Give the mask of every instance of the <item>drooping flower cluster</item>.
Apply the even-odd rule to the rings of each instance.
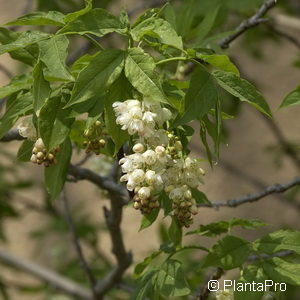
[[[136,136],[135,143],[132,149],[133,154],[126,156],[120,160],[121,167],[124,174],[120,180],[127,183],[127,189],[134,192],[134,208],[141,210],[142,213],[148,213],[154,208],[158,208],[160,205],[158,198],[159,192],[164,191],[172,201],[173,209],[173,214],[177,217],[181,224],[187,227],[192,223],[192,215],[197,213],[196,201],[192,196],[191,188],[197,188],[204,173],[197,159],[193,159],[184,154],[182,144],[177,136],[163,128],[164,123],[171,119],[172,113],[166,108],[162,108],[160,104],[135,100],[128,100],[124,102],[117,102],[112,105],[114,109],[117,117],[117,123],[121,125],[123,130],[127,130],[129,134]]]
[[[42,163],[45,167],[49,167],[51,165],[56,164],[56,158],[55,158],[60,149],[58,147],[51,151],[47,153],[47,151],[43,141],[40,137],[35,143],[32,151],[31,162],[41,165]]]
[[[234,300],[234,294],[233,290],[229,290],[228,289],[224,290],[220,290],[216,292],[216,300]]]

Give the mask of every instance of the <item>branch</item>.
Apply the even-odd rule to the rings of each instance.
[[[55,272],[50,270],[31,262],[24,259],[11,254],[1,249],[0,250],[0,261],[11,266],[19,269],[36,277],[62,291],[77,298],[87,300],[91,300],[92,296],[89,290],[77,283],[66,278]]]
[[[286,32],[280,30],[275,27],[275,26],[270,25],[266,27],[270,30],[270,31],[276,35],[277,35],[285,39],[290,42],[294,45],[299,49],[300,49],[300,41],[291,35]]]
[[[266,19],[262,18],[271,8],[275,6],[277,0],[265,0],[264,2],[255,15],[254,15],[248,19],[245,20],[240,23],[235,30],[235,33],[226,37],[219,42],[219,46],[223,49],[224,49],[228,48],[231,42],[232,42],[245,32],[250,29],[257,26],[259,24],[267,21]]]
[[[94,297],[94,299],[96,299],[95,295],[95,291],[94,289],[96,282],[96,280],[86,260],[82,250],[76,230],[71,213],[67,196],[66,191],[64,188],[62,195],[62,199],[64,204],[65,212],[65,218],[68,224],[72,239],[78,257],[83,270],[86,274],[87,277],[90,282],[92,290]]]
[[[290,250],[284,250],[273,254],[267,255],[269,254],[265,254],[251,255],[247,258],[247,262],[252,262],[263,259],[269,259],[275,257],[284,257],[288,256],[292,254],[294,254],[294,252]]]
[[[109,177],[105,177],[101,176],[94,172],[88,169],[76,166],[71,164],[69,170],[69,174],[73,176],[76,180],[87,180],[95,184],[96,185],[100,188],[106,190],[110,193],[112,194],[116,194],[123,200],[123,204],[126,204],[128,201],[128,192],[126,188],[124,186],[117,183],[113,181],[113,179]]]
[[[209,286],[209,282],[212,280],[216,280],[220,279],[225,272],[224,270],[220,268],[216,268],[216,270],[206,279],[204,284],[200,287],[198,292],[194,298],[192,299],[195,300],[204,300],[208,299],[210,292]]]
[[[0,137],[0,142],[8,142],[16,140],[24,140],[25,138],[20,135],[18,129],[13,129],[9,131],[1,138]]]
[[[289,182],[285,184],[275,184],[268,187],[263,190],[263,191],[252,194],[249,194],[245,196],[239,198],[233,199],[228,200],[224,202],[216,202],[209,204],[200,204],[199,207],[209,207],[213,208],[226,207],[236,207],[243,204],[255,202],[265,197],[274,193],[282,193],[295,186],[300,185],[300,177],[295,177],[294,179]]]

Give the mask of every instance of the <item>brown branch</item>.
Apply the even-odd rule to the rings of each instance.
[[[225,272],[224,270],[220,268],[216,268],[216,270],[206,279],[204,284],[199,288],[199,290],[193,300],[207,300],[209,296],[210,292],[209,286],[209,282],[212,280],[216,280],[220,279]]]
[[[45,282],[67,294],[81,299],[87,300],[91,300],[92,296],[89,290],[77,283],[68,279],[53,271],[45,268],[41,266],[29,261],[11,254],[1,249],[0,250],[0,260],[2,263],[7,264],[20,270],[30,274],[35,277]]]
[[[274,135],[278,142],[281,146],[284,152],[292,161],[295,166],[300,170],[300,159],[297,152],[286,139],[280,128],[278,126],[274,121],[274,120],[269,118],[263,117],[263,118],[270,129]]]
[[[25,138],[20,135],[18,129],[13,129],[9,131],[1,138],[0,137],[0,142],[10,142],[16,140],[24,140]]]
[[[234,33],[223,39],[218,43],[221,48],[224,49],[228,48],[231,42],[232,42],[248,30],[254,27],[255,27],[261,23],[268,21],[268,20],[263,18],[264,15],[273,7],[274,7],[277,1],[275,0],[265,0],[264,2],[257,12],[253,16],[248,19],[242,21],[236,28]]]
[[[266,197],[267,196],[276,193],[282,193],[286,191],[295,186],[300,185],[300,177],[295,177],[294,179],[289,182],[285,184],[275,184],[267,187],[263,190],[259,192],[253,194],[249,194],[245,196],[243,196],[239,198],[232,199],[222,202],[214,202],[210,204],[200,204],[199,207],[209,207],[213,208],[226,207],[236,207],[243,204],[255,202]]]
[[[300,49],[300,41],[293,36],[288,33],[278,29],[275,26],[271,25],[267,26],[267,27],[270,31],[276,35],[277,35],[285,39],[290,42],[294,45],[299,49]]]
[[[81,246],[79,240],[73,220],[70,209],[67,194],[65,189],[64,188],[62,195],[62,199],[64,204],[65,214],[65,218],[68,224],[73,243],[82,268],[86,275],[88,280],[90,281],[91,288],[93,293],[93,298],[96,299],[95,288],[96,280],[91,269],[90,268],[86,260]]]

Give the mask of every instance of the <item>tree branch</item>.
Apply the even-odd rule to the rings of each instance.
[[[228,48],[231,42],[232,42],[245,32],[250,29],[254,27],[255,27],[261,23],[268,21],[262,17],[272,8],[273,7],[274,7],[277,1],[275,0],[265,0],[261,7],[259,9],[256,14],[251,17],[250,18],[243,21],[238,25],[233,34],[226,37],[219,42],[219,46],[223,49],[224,49]]]
[[[249,194],[245,196],[239,198],[233,199],[228,200],[224,202],[214,202],[210,204],[200,204],[199,207],[209,207],[213,208],[226,207],[236,207],[243,204],[255,202],[265,197],[274,193],[282,193],[295,186],[300,185],[300,177],[295,177],[294,179],[289,182],[285,184],[275,184],[268,187],[263,190],[263,191],[252,194]]]
[[[293,36],[289,34],[288,33],[278,29],[274,26],[272,25],[267,26],[267,27],[272,33],[281,37],[292,43],[294,45],[299,49],[300,49],[300,41]]]
[[[65,218],[68,224],[74,246],[82,268],[91,284],[91,288],[93,293],[94,299],[96,299],[95,288],[96,280],[91,269],[90,268],[86,260],[82,250],[76,230],[71,213],[67,196],[66,190],[64,188],[62,195],[62,199],[64,204],[65,214]]]
[[[20,135],[18,129],[13,129],[9,131],[1,138],[0,137],[0,142],[10,142],[16,140],[24,140],[25,138]]]
[[[34,276],[35,277],[51,285],[67,294],[71,295],[80,299],[91,300],[92,296],[89,290],[77,283],[66,278],[55,272],[45,268],[32,262],[26,260],[13,255],[1,249],[0,250],[0,261],[3,263],[19,269]]]

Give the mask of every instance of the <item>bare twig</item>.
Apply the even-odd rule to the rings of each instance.
[[[11,266],[21,270],[32,275],[37,278],[49,284],[65,293],[81,299],[91,300],[92,296],[89,290],[77,283],[68,279],[53,271],[45,268],[41,266],[29,261],[11,254],[1,249],[0,250],[0,261],[5,264],[11,265]]]
[[[94,299],[96,299],[95,288],[96,280],[91,269],[90,268],[85,258],[82,248],[80,244],[79,238],[76,231],[75,224],[74,224],[70,209],[67,194],[65,189],[64,188],[62,195],[62,199],[64,204],[65,214],[65,218],[68,224],[72,239],[76,252],[83,270],[85,273],[87,277],[90,282],[92,291],[94,296]]]
[[[300,177],[295,177],[294,179],[289,182],[285,184],[275,184],[268,187],[263,190],[263,191],[252,194],[249,194],[235,199],[231,199],[224,202],[214,202],[211,204],[201,204],[198,206],[203,207],[210,207],[214,208],[225,207],[236,207],[243,204],[255,202],[269,195],[276,193],[282,193],[286,191],[295,186],[300,185]]]
[[[278,142],[281,146],[284,152],[292,161],[295,166],[300,170],[300,160],[297,151],[295,151],[295,150],[286,139],[284,135],[281,130],[273,120],[269,118],[263,117],[263,118],[270,129],[274,135]]]
[[[284,250],[273,254],[267,255],[269,254],[250,255],[247,259],[247,262],[252,262],[263,259],[269,259],[275,257],[285,257],[290,255],[294,253],[293,251],[289,250]]]
[[[219,42],[219,46],[223,49],[224,49],[228,48],[231,42],[232,42],[248,30],[259,25],[259,24],[268,21],[262,17],[273,7],[274,7],[277,1],[275,0],[265,0],[264,2],[255,15],[254,15],[248,19],[244,20],[238,25],[233,34],[226,37]]]
[[[276,35],[277,35],[285,39],[290,42],[294,45],[299,49],[300,49],[300,41],[298,39],[286,32],[278,29],[275,26],[271,25],[267,26],[267,27],[270,31]]]
[[[91,157],[92,156],[92,152],[91,152],[87,154],[80,160],[80,161],[75,164],[75,166],[81,166],[87,162]]]

